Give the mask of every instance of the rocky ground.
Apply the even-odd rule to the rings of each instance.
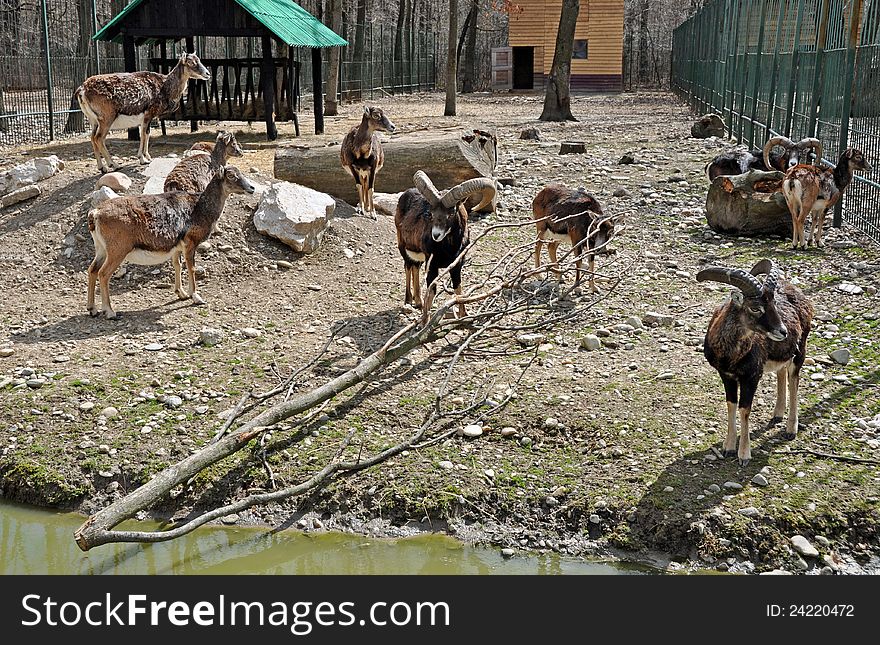
[[[576,97],[577,123],[539,124],[540,97],[476,95],[459,99],[459,118],[442,118],[442,96],[392,98],[381,103],[401,132],[461,123],[495,126],[500,142],[499,176],[516,179],[503,193],[499,212],[474,222],[472,237],[490,225],[530,218],[530,202],[542,185],[554,179],[590,190],[627,225],[615,242],[616,255],[598,260],[599,270],[619,283],[598,297],[582,292],[575,299],[589,308],[585,323],[558,326],[539,339],[538,359],[515,385],[524,357],[509,352],[466,358],[452,406],[469,399],[475,375],[488,376],[499,391],[515,390],[516,399],[475,438],[457,437],[397,456],[383,467],[346,478],[296,503],[249,511],[226,521],[348,530],[385,535],[432,528],[516,551],[550,549],[574,556],[615,554],[677,568],[703,567],[742,572],[784,570],[814,573],[878,571],[880,508],[880,398],[878,374],[880,312],[878,247],[848,227],[828,232],[825,250],[792,251],[784,239],[723,238],[707,229],[702,208],[707,184],[701,168],[726,142],[689,138],[692,116],[669,94]],[[85,224],[86,200],[97,177],[87,139],[5,154],[8,165],[36,155],[57,154],[68,166],[44,184],[41,198],[0,211],[3,308],[0,312],[0,487],[5,498],[90,512],[118,497],[209,440],[244,391],[269,389],[286,373],[311,359],[337,320],[354,323],[303,385],[315,385],[358,361],[414,315],[402,307],[404,278],[390,217],[373,221],[342,208],[318,253],[302,256],[257,233],[252,222],[255,197],[232,195],[209,248],[199,255],[202,308],[172,299],[170,267],[130,267],[110,284],[119,320],[91,319],[85,311],[86,274],[94,250]],[[726,417],[722,384],[700,352],[708,317],[728,289],[694,281],[695,272],[708,262],[748,267],[762,257],[773,257],[815,302],[818,317],[810,342],[801,400],[802,431],[794,442],[782,441],[779,427],[767,428],[775,394],[774,380],[763,379],[753,411],[753,460],[744,469],[719,454]],[[321,466],[353,428],[366,447],[386,446],[419,424],[442,377],[428,347],[365,393],[337,402],[302,433],[275,432],[278,450],[268,459],[278,483],[297,481]],[[269,486],[266,469],[248,452],[203,472],[188,493],[162,506],[166,515],[209,505]],[[531,241],[532,228],[493,231],[465,267],[465,282],[476,280],[506,249]],[[237,133],[247,152],[238,165],[259,183],[271,180],[273,150],[257,127]],[[362,109],[355,104],[328,122],[328,135],[293,140],[283,125],[280,145],[338,141]],[[153,139],[152,155],[179,154],[200,137],[179,130]],[[110,149],[126,159],[137,191],[146,180],[131,161],[136,145],[116,134]],[[586,140],[584,155],[558,155],[560,140]],[[540,129],[539,142],[517,138],[526,126]],[[204,329],[216,330],[217,344],[201,343]]]

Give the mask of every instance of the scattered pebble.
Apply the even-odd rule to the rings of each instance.
[[[240,518],[238,514],[232,513],[221,518],[221,521],[223,524],[230,525],[236,524]]]
[[[163,347],[165,346],[160,343],[151,343],[143,347],[147,351],[160,351],[165,348]]]
[[[465,437],[476,438],[482,436],[484,431],[482,427],[476,424],[471,424],[463,427],[462,433]]]
[[[114,407],[110,406],[102,410],[101,415],[106,418],[111,418],[115,417],[119,414],[118,410]]]
[[[183,399],[181,397],[174,395],[170,395],[165,398],[164,403],[165,406],[172,409],[180,407],[183,403]]]
[[[200,333],[200,343],[205,346],[208,347],[214,346],[220,344],[223,340],[225,336],[224,332],[222,330],[214,328],[203,328]]]
[[[584,349],[588,351],[594,351],[600,349],[602,345],[600,338],[596,335],[592,334],[588,334],[582,338],[580,342],[580,346]]]
[[[742,508],[738,510],[738,513],[746,517],[753,518],[758,517],[760,514],[759,510],[753,506]]]
[[[451,470],[455,467],[454,466],[453,462],[446,460],[438,462],[438,467],[444,470]]]
[[[8,348],[0,348],[0,357],[9,357],[13,355],[14,353],[14,349],[12,348],[6,347]]]
[[[800,535],[795,535],[790,538],[793,548],[800,554],[806,557],[812,557],[814,558],[819,556],[818,550],[804,537]]]
[[[256,338],[261,336],[261,331],[255,328],[250,327],[246,327],[241,329],[242,335],[247,338]]]
[[[742,485],[736,482],[730,481],[728,481],[723,484],[724,488],[726,488],[732,490],[740,490],[743,488]]]
[[[765,476],[759,473],[751,479],[751,483],[757,486],[762,487],[766,487],[769,483]]]
[[[845,348],[841,348],[835,350],[830,353],[830,357],[837,363],[841,365],[845,365],[849,363],[851,356],[849,349]]]

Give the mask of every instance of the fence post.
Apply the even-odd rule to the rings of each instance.
[[[787,4],[786,0],[779,0],[779,13],[777,19],[777,27],[776,31],[773,64],[770,85],[771,91],[768,97],[768,113],[766,125],[766,139],[772,136],[772,126],[773,118],[776,106],[777,90],[777,80],[779,64],[778,58],[779,54],[782,35],[782,30],[786,15]]]
[[[726,74],[725,87],[724,91],[725,95],[724,105],[727,106],[727,94],[730,93],[730,105],[728,109],[728,133],[731,137],[733,133],[733,119],[735,103],[735,81],[737,69],[737,55],[739,43],[740,16],[741,12],[740,8],[743,0],[731,0],[730,7],[734,29],[734,33],[733,38],[729,41],[728,52],[728,69]]]
[[[819,132],[818,123],[818,113],[820,102],[821,92],[820,84],[823,77],[824,58],[824,53],[827,42],[827,30],[829,18],[831,0],[823,0],[822,12],[820,19],[816,48],[816,58],[812,90],[811,105],[809,114],[808,133],[811,133],[814,137],[818,137]]]
[[[791,68],[789,86],[789,90],[787,98],[785,125],[783,129],[782,134],[786,136],[791,136],[791,130],[793,118],[798,58],[803,17],[804,0],[798,0],[795,30],[792,51]]]
[[[98,41],[94,41],[94,46],[95,74],[101,74],[100,60],[99,43]],[[92,0],[91,7],[92,5],[93,31],[93,36],[97,33],[98,29],[96,0]]]
[[[755,54],[754,77],[752,88],[753,102],[750,123],[749,147],[754,147],[755,135],[755,122],[757,118],[758,106],[758,97],[760,78],[761,59],[763,54],[762,48],[764,39],[766,14],[768,0],[763,0],[761,8],[757,49]]]
[[[845,68],[845,85],[844,89],[838,150],[844,151],[848,146],[850,123],[850,118],[852,107],[852,91],[854,79],[857,46],[864,0],[852,0],[850,16],[850,32],[847,47],[847,54]],[[842,222],[842,213],[843,199],[840,199],[835,206],[833,221],[833,227],[840,227]]]
[[[52,70],[49,38],[46,0],[41,0],[41,7],[45,53],[47,92],[48,123],[49,129],[49,141],[55,140],[54,131],[54,104],[53,93]]]
[[[742,69],[742,74],[740,88],[740,105],[738,113],[738,119],[737,138],[740,143],[743,137],[743,123],[746,100],[746,93],[748,78],[748,56],[749,44],[748,31],[750,23],[750,14],[752,3],[756,0],[745,0],[745,32]]]
[[[374,33],[374,27],[372,21],[369,24],[369,66],[370,88],[370,99],[373,100],[374,96],[374,88],[375,84],[374,71],[373,45]]]

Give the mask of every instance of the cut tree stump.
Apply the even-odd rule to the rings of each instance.
[[[720,233],[746,236],[775,235],[789,236],[792,230],[791,219],[781,188],[783,173],[777,172],[751,171],[743,174],[717,177],[711,184],[706,199],[706,215],[708,224],[712,230]]]
[[[579,141],[563,141],[560,145],[559,155],[568,154],[581,154],[585,153],[585,142]]]
[[[377,176],[374,190],[384,193],[398,193],[413,187],[412,177],[417,170],[425,171],[438,189],[445,190],[468,179],[493,176],[497,160],[497,140],[494,132],[481,128],[470,128],[466,130],[427,131],[403,134],[382,142],[385,155],[384,166]],[[331,195],[352,204],[358,204],[357,190],[352,176],[342,168],[340,161],[340,145],[314,147],[281,147],[275,152],[274,171],[276,178],[300,184]],[[472,206],[479,202],[479,196],[475,195],[468,203]],[[482,210],[494,211],[494,202]]]

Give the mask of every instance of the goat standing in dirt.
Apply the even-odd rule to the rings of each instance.
[[[368,213],[375,218],[375,207],[373,201],[374,188],[376,176],[384,164],[384,151],[379,138],[378,131],[394,132],[396,128],[379,107],[365,107],[361,123],[350,130],[342,142],[340,156],[343,168],[351,174],[355,182],[359,198],[359,207],[363,213]]]
[[[149,132],[151,121],[164,114],[175,110],[189,79],[207,80],[211,75],[195,54],[183,54],[176,65],[168,75],[145,71],[96,75],[88,78],[75,92],[75,96],[92,128],[91,140],[99,171],[117,168],[106,146],[106,137],[110,131],[138,127],[141,133],[137,159],[142,164],[152,161],[149,152]]]

